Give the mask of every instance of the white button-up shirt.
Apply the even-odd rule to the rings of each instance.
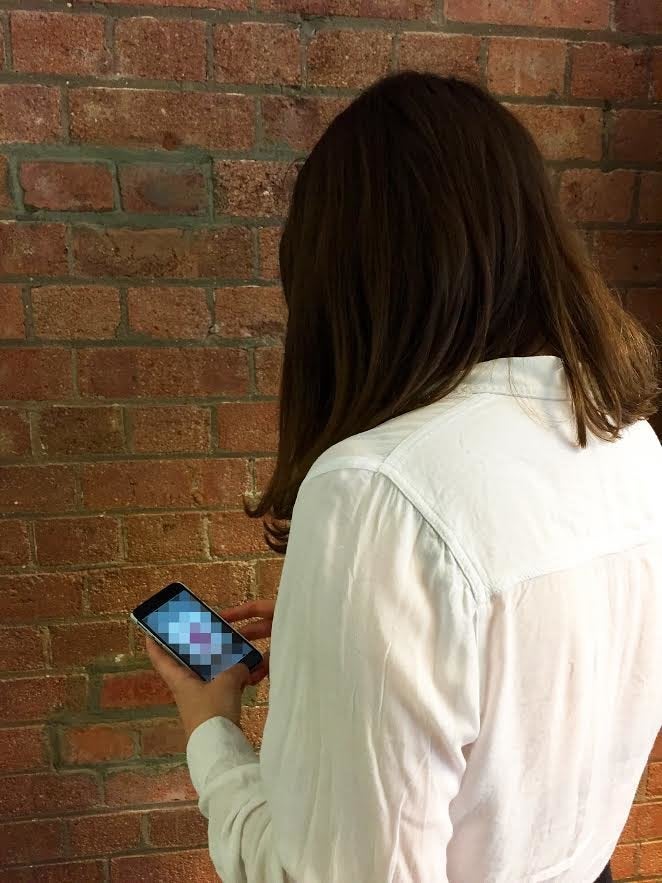
[[[585,450],[575,446],[575,431],[562,363],[550,356],[483,362],[452,396],[340,443],[319,458],[298,493],[273,630],[270,705],[260,760],[237,727],[220,717],[200,725],[188,743],[188,761],[202,811],[209,819],[210,854],[225,883],[445,883],[592,883],[607,863],[623,827],[662,718],[662,448],[644,421],[627,429],[616,443],[592,439]]]

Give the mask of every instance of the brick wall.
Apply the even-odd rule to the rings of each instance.
[[[274,594],[280,563],[263,552],[259,528],[240,513],[241,494],[263,483],[275,442],[274,404],[284,315],[277,283],[276,249],[294,158],[305,152],[354,91],[389,70],[415,65],[476,79],[490,86],[532,128],[550,162],[566,209],[583,227],[609,279],[651,324],[662,320],[662,95],[662,13],[656,0],[448,0],[339,0],[144,0],[139,7],[120,1],[0,0],[0,469],[0,661],[0,880],[4,883],[75,883],[213,880],[201,822],[183,763],[183,740],[163,686],[149,669],[125,614],[134,604],[172,578],[182,578],[214,605]],[[614,863],[618,879],[662,880],[662,744],[659,740]],[[266,690],[247,696],[246,725],[256,743],[264,720]]]

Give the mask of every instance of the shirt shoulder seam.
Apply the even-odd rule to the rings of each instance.
[[[492,594],[488,587],[487,581],[483,578],[475,564],[466,553],[457,536],[444,519],[429,506],[421,495],[407,479],[388,461],[384,461],[379,468],[379,473],[385,476],[398,490],[419,514],[447,548],[464,577],[471,591],[475,603],[480,606]]]
[[[312,467],[301,486],[318,477],[345,469],[353,469],[383,476],[401,495],[417,513],[448,550],[467,583],[474,601],[478,605],[482,604],[491,594],[476,567],[463,549],[456,536],[445,522],[427,505],[422,497],[404,477],[388,462],[388,458],[382,461],[377,461],[368,457],[338,457],[319,467]]]

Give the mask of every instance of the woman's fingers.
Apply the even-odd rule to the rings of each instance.
[[[146,637],[146,650],[154,667],[169,687],[175,693],[184,686],[199,680],[193,672],[175,659],[150,637]]]
[[[269,618],[268,620],[261,620],[247,623],[241,627],[240,632],[243,637],[250,641],[262,638],[270,637],[272,630],[272,622]]]
[[[252,685],[256,685],[262,680],[269,675],[269,651],[266,651],[263,655],[263,660],[256,668],[251,671],[250,679],[249,683]]]
[[[256,600],[229,608],[220,611],[220,616],[228,622],[232,622],[259,617],[259,618],[272,619],[274,614],[275,605],[275,601],[269,600]]]

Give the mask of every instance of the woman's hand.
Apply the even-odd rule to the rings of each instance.
[[[212,717],[221,716],[230,720],[238,726],[240,721],[242,692],[245,687],[259,683],[269,672],[268,651],[263,656],[263,661],[252,672],[242,663],[233,666],[207,683],[202,680],[184,665],[178,662],[151,638],[146,638],[147,652],[155,668],[171,690],[182,720],[187,740],[196,727]],[[275,601],[255,601],[221,611],[221,616],[229,622],[238,622],[259,617],[258,621],[246,623],[241,629],[242,635],[250,641],[270,637]]]
[[[246,620],[253,620],[237,628],[248,641],[252,641],[270,637],[275,608],[275,601],[269,600],[257,600],[220,611],[220,616],[228,622],[233,623],[242,622]],[[261,675],[255,683],[268,674],[269,666],[269,655],[268,650],[264,655],[263,663],[254,670],[253,675]]]
[[[218,675],[210,682],[204,682],[186,666],[175,659],[152,639],[148,637],[146,641],[146,649],[154,667],[171,690],[179,711],[187,740],[198,725],[213,717],[222,716],[239,726],[241,710],[241,700],[243,689],[253,681],[253,675],[243,663],[237,664]]]

